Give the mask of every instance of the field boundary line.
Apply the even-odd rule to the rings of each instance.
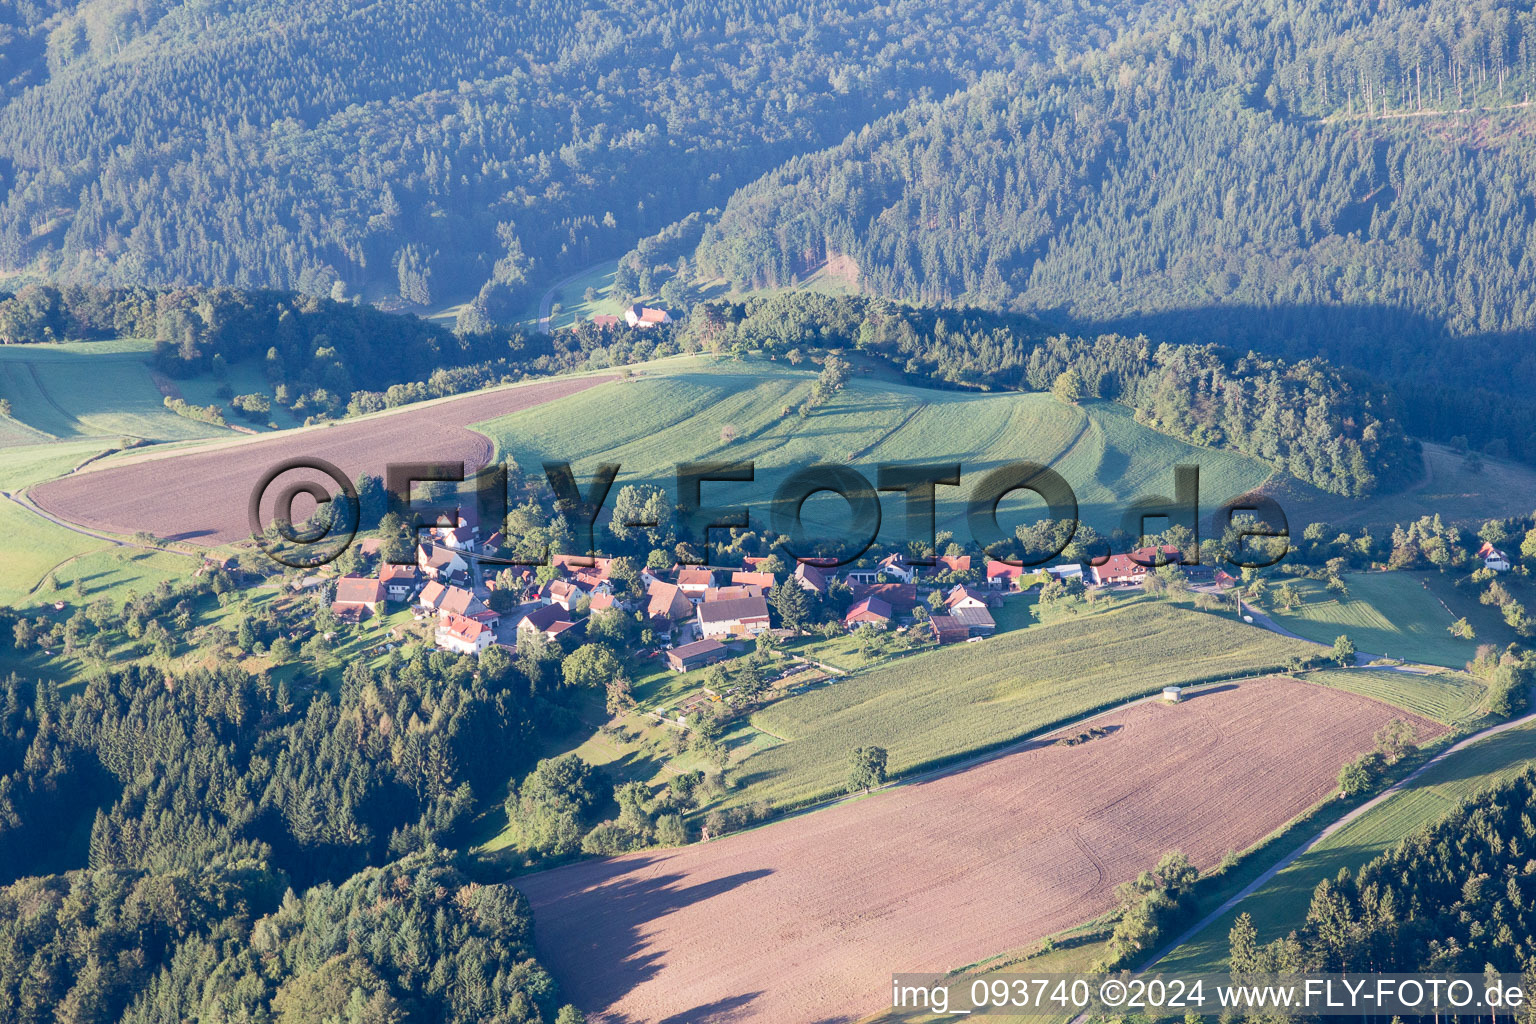
[[[75,533],[115,545],[155,552],[162,552],[200,560],[202,556],[172,548],[139,543],[92,531],[55,517],[34,504],[24,496],[24,492],[15,493],[0,491],[1,495],[23,508],[53,524]],[[78,555],[66,560],[74,560]]]
[[[1460,740],[1427,760],[1412,772],[1371,799],[1346,813],[1278,861],[1242,890],[1230,898],[1162,949],[1134,974],[1141,975],[1215,923],[1223,916],[1318,844],[1361,816],[1399,793],[1427,770],[1455,753],[1495,735],[1536,721],[1536,712],[1529,712],[1524,716],[1493,726]],[[1536,687],[1532,696],[1536,698]]]

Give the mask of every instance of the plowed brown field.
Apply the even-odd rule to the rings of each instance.
[[[387,462],[465,462],[469,473],[485,465],[493,455],[489,439],[466,428],[468,424],[489,420],[583,391],[613,378],[609,375],[553,380],[449,399],[427,406],[287,433],[256,441],[223,443],[178,453],[116,460],[32,488],[28,494],[39,507],[59,518],[87,528],[126,534],[143,530],[164,538],[214,546],[248,538],[247,505],[252,489],[270,467],[293,456],[317,457],[332,463],[352,479],[365,472],[382,477]],[[310,472],[304,479],[320,479]]]
[[[603,1023],[758,1021],[780,1024],[851,1022],[889,1005],[890,975],[902,971],[944,971],[1017,947],[1111,909],[1115,885],[1152,866],[1164,851],[1180,848],[1204,870],[1219,862],[1226,850],[1248,848],[1331,793],[1341,765],[1372,746],[1373,733],[1392,717],[1411,718],[1423,739],[1444,729],[1368,698],[1291,680],[1268,679],[1214,688],[1179,705],[1138,703],[1095,720],[1108,734],[1072,748],[1045,742],[981,765],[709,844],[577,864],[515,880],[534,906],[537,947],[573,1001]]]

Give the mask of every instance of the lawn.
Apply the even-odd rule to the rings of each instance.
[[[999,746],[1097,709],[1155,692],[1165,685],[1234,677],[1282,667],[1292,655],[1308,653],[1303,644],[1234,622],[1145,600],[1128,600],[1106,610],[915,655],[771,705],[751,716],[754,727],[785,742],[746,759],[734,772],[738,785],[726,799],[730,805],[765,800],[780,808],[802,805],[840,792],[849,750],[858,745],[886,747],[891,774],[898,775]]]
[[[1417,573],[1357,573],[1344,576],[1349,592],[1344,599],[1330,593],[1318,582],[1306,580],[1291,581],[1304,598],[1304,604],[1288,612],[1273,607],[1274,589],[1270,590],[1271,606],[1267,611],[1281,626],[1316,642],[1330,644],[1341,634],[1348,634],[1359,651],[1427,664],[1459,668],[1474,657],[1479,642],[1505,643],[1514,640],[1514,636],[1480,636],[1475,640],[1456,639],[1447,629],[1454,619]]]
[[[1228,952],[1228,935],[1238,913],[1250,913],[1262,942],[1281,937],[1303,924],[1313,889],[1320,880],[1335,877],[1341,868],[1355,871],[1411,833],[1442,818],[1458,804],[1522,770],[1536,755],[1536,723],[1509,730],[1450,755],[1420,776],[1409,786],[1320,842],[1188,943],[1159,963],[1159,970],[1200,972],[1223,970]]]
[[[752,358],[746,361],[698,359],[650,366],[639,377],[608,383],[581,395],[478,425],[523,467],[551,459],[569,460],[580,477],[601,461],[621,464],[619,484],[650,482],[673,494],[677,463],[708,460],[755,461],[753,483],[705,485],[705,501],[748,506],[757,522],[766,522],[769,500],[789,473],[816,463],[850,464],[872,480],[881,462],[962,463],[962,486],[938,488],[938,526],[966,536],[965,504],[982,472],[1024,459],[1051,464],[1074,488],[1083,520],[1106,533],[1119,526],[1126,505],[1136,497],[1170,492],[1173,464],[1200,464],[1203,508],[1210,511],[1223,498],[1255,488],[1271,476],[1270,466],[1244,456],[1193,447],[1137,424],[1125,408],[1104,401],[1070,407],[1045,394],[939,391],[857,376],[831,401],[804,419],[796,412],[815,382],[814,368],[794,369],[783,363]],[[820,526],[824,536],[848,537],[846,503],[829,493],[806,502],[806,521]],[[885,497],[882,536],[897,543],[905,540],[897,495]],[[1003,529],[1023,520],[1024,501],[1004,502]]]
[[[18,491],[32,484],[62,476],[91,457],[107,450],[111,446],[99,440],[76,440],[72,441],[58,441],[0,448],[0,490]]]

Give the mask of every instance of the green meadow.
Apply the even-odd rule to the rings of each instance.
[[[1314,641],[1331,644],[1340,634],[1348,634],[1360,651],[1413,662],[1459,668],[1473,658],[1480,643],[1504,644],[1516,638],[1507,628],[1494,630],[1470,640],[1453,637],[1448,628],[1455,619],[1423,579],[1425,574],[1396,572],[1346,574],[1347,598],[1328,592],[1322,584],[1308,580],[1291,581],[1305,602],[1288,612],[1272,606],[1267,612],[1283,627]]]
[[[983,472],[1021,460],[1049,464],[1075,491],[1082,520],[1105,532],[1119,526],[1125,507],[1136,497],[1172,493],[1172,467],[1183,462],[1200,465],[1203,510],[1261,485],[1273,474],[1270,466],[1245,456],[1192,446],[1137,424],[1125,408],[1105,401],[1070,407],[1045,394],[941,391],[857,376],[829,403],[803,418],[796,410],[810,394],[815,372],[754,358],[746,362],[692,360],[649,366],[641,373],[556,402],[477,425],[525,469],[549,459],[569,460],[580,479],[600,462],[618,462],[622,468],[618,483],[652,483],[673,494],[676,464],[701,461],[754,461],[757,473],[752,483],[705,485],[705,504],[748,505],[760,523],[777,488],[794,471],[820,462],[853,467],[874,483],[877,463],[962,463],[961,486],[938,488],[938,524],[966,538],[965,503]],[[806,502],[805,517],[827,535],[848,536],[846,503],[824,493]],[[904,536],[900,507],[894,495],[886,497],[882,535],[899,540]],[[1006,533],[1029,512],[1028,499],[1016,496],[1004,501],[1000,518]]]
[[[1470,730],[1482,721],[1484,716],[1481,705],[1487,689],[1476,678],[1463,672],[1414,673],[1380,669],[1352,668],[1312,670],[1304,675],[1308,681],[1349,691],[1391,704],[1440,723]]]

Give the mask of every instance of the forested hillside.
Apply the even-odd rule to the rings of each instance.
[[[499,654],[475,661],[435,651],[376,670],[352,662],[338,696],[249,674],[230,659],[213,657],[213,667],[175,675],[139,664],[102,671],[66,702],[51,682],[34,685],[10,677],[0,687],[0,951],[0,1021],[330,1020],[548,1023],[555,1015],[555,985],[532,957],[526,904],[508,885],[474,885],[462,862],[433,844],[464,846],[463,827],[510,770],[529,765],[528,739],[569,718],[554,689]],[[161,633],[198,594],[167,592],[128,603],[119,618],[108,606],[93,627],[81,613],[70,629]],[[254,638],[284,643],[273,624],[254,618]],[[197,636],[214,651],[232,639],[206,633]]]
[[[951,302],[1032,312],[1075,329],[1147,330],[1156,340],[1213,341],[1298,358],[1320,354],[1397,382],[1427,436],[1509,445],[1526,458],[1536,410],[1524,399],[1536,377],[1528,343],[1536,333],[1536,163],[1529,98],[1536,33],[1529,3],[1426,4],[1344,5],[1281,15],[1258,3],[1211,5],[1170,16],[1153,31],[1128,34],[1066,67],[990,76],[959,95],[895,113],[824,152],[793,160],[736,194],[716,221],[699,224],[691,271],[745,288],[788,284],[822,267],[863,291],[919,303]],[[632,265],[668,261],[647,244],[626,259]]]
[[[725,200],[733,190],[787,157],[830,144],[876,116],[969,84],[983,71],[1053,59],[1055,52],[1113,39],[1139,5],[1108,0],[1067,10],[1042,1],[874,4],[866,0],[739,0],[732,2],[593,4],[554,0],[521,4],[384,2],[359,6],[330,0],[239,5],[93,0],[52,12],[29,3],[0,3],[0,19],[13,39],[0,58],[0,270],[31,266],[61,277],[118,283],[232,284],[427,302],[476,292],[494,317],[520,311],[527,282],[613,255],[676,218]]]

